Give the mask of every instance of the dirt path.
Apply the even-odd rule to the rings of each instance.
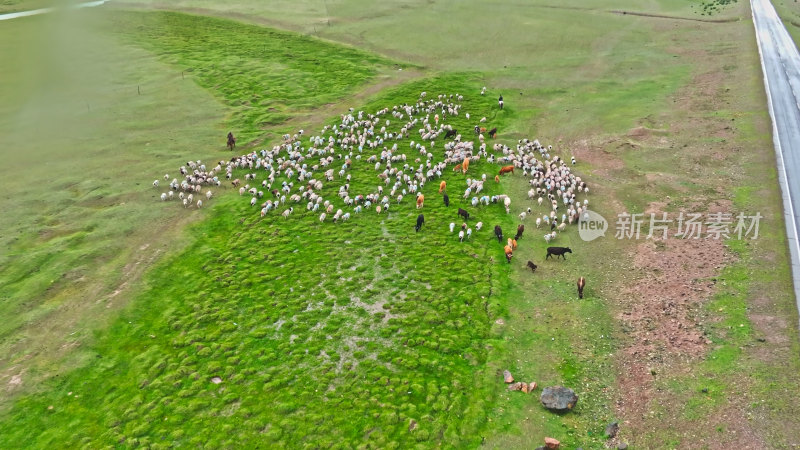
[[[610,13],[622,15],[627,15],[657,18],[675,20],[694,21],[708,23],[727,23],[739,21],[740,17],[736,17],[717,19],[706,19],[675,16],[630,11],[618,10],[611,10]]]

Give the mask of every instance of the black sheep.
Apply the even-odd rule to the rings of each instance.
[[[423,214],[419,214],[417,218],[415,229],[416,232],[419,232],[422,227],[424,223],[424,216]]]
[[[547,259],[552,255],[556,255],[556,259],[560,255],[565,261],[565,253],[572,253],[571,249],[567,247],[549,247],[547,248],[547,252],[546,259]]]
[[[503,236],[501,227],[498,225],[496,225],[494,229],[494,232],[497,238],[498,238],[498,242],[502,242]]]

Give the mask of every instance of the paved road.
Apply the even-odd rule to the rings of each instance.
[[[764,80],[773,126],[773,138],[783,199],[788,241],[790,251],[796,301],[800,310],[800,244],[798,240],[800,220],[800,56],[798,50],[769,0],[751,0],[751,6],[764,76]]]
[[[0,14],[0,21],[13,19],[23,17],[48,13],[56,10],[60,8],[43,8],[39,9],[5,14]],[[70,9],[99,6],[105,3],[108,0],[99,0],[90,2],[77,4],[69,7]]]

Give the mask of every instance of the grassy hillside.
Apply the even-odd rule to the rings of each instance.
[[[112,14],[86,10],[6,21],[0,29],[0,52],[7,63],[0,68],[0,136],[5,166],[14,175],[0,200],[4,213],[0,219],[0,316],[0,381],[22,380],[8,385],[9,393],[36,386],[36,381],[85,362],[85,353],[72,351],[92,339],[92,330],[123,307],[143,270],[161,255],[185,242],[175,231],[202,215],[192,212],[156,208],[157,193],[150,183],[166,173],[176,177],[178,167],[190,159],[226,157],[225,133],[233,129],[242,145],[259,132],[260,121],[240,99],[253,96],[280,95],[269,103],[302,114],[351,92],[377,72],[371,62],[379,59],[348,49],[322,44],[318,47],[309,39],[277,33],[260,34],[230,21],[206,19],[205,35],[235,37],[237,45],[235,66],[215,69],[217,41],[209,41],[207,46],[185,46],[188,30],[168,27],[182,22],[173,14]],[[304,77],[308,59],[321,61],[336,69],[328,85],[320,85],[318,77]],[[270,78],[260,69],[241,72],[241,63],[251,67],[259,63],[266,67],[284,64],[288,70]],[[158,36],[142,33],[142,46],[131,44],[132,36],[144,25]],[[262,52],[264,46],[279,43],[282,53]],[[306,55],[288,63],[283,51]],[[272,114],[264,104],[257,116]],[[176,65],[180,61],[192,61],[191,67]]]
[[[228,192],[215,206],[211,218],[191,230],[197,242],[155,269],[147,279],[148,288],[92,349],[98,362],[51,383],[41,395],[21,399],[5,420],[4,446],[23,440],[36,447],[63,443],[91,445],[164,445],[205,443],[210,445],[351,446],[362,443],[381,448],[445,442],[449,445],[477,445],[498,394],[506,389],[487,358],[498,336],[495,321],[502,318],[510,295],[509,271],[524,260],[508,265],[491,229],[499,223],[510,233],[518,222],[499,205],[473,208],[459,199],[465,176],[447,173],[453,205],[446,209],[432,182],[426,188],[426,223],[421,233],[412,231],[417,212],[410,197],[381,217],[371,210],[340,224],[320,223],[315,213],[305,213],[302,203],[288,220],[273,213],[261,220],[246,198]],[[405,86],[368,105],[366,111],[414,100],[421,89],[436,92],[476,91],[476,85],[462,77],[434,79]],[[447,230],[458,206],[466,206],[485,226],[464,244]],[[489,116],[491,125],[502,126],[515,115],[512,109],[497,115],[493,99],[474,96],[463,104],[475,116]],[[355,162],[351,192],[363,192],[378,181],[371,163]],[[519,242],[544,253],[545,241],[532,231]],[[547,294],[551,301],[563,301],[571,290],[568,284]],[[469,169],[473,175],[496,172],[496,166],[480,162]],[[486,194],[497,195],[510,186],[489,181]],[[576,419],[581,428],[596,428],[587,414]],[[467,119],[453,118],[456,128],[469,129]],[[331,196],[340,182],[330,183],[324,192]],[[556,373],[553,382],[570,381]],[[158,205],[174,209],[175,203]],[[573,340],[583,335],[576,329]]]
[[[388,68],[388,61],[368,53],[293,34],[223,19],[167,12],[117,12],[108,16],[110,29],[125,36],[126,41],[150,50],[184,73],[189,74],[202,86],[235,111],[227,124],[230,129],[236,131],[241,143],[247,143],[260,135],[267,126],[279,124],[292,117],[307,114],[311,108],[334,101],[354,92],[356,88]]]
[[[165,250],[190,244],[147,275],[146,289],[108,329],[99,329],[91,346],[80,350],[79,369],[39,385],[36,376],[55,373],[55,362],[44,370],[28,370],[31,344],[42,341],[67,353],[81,340],[54,320],[27,320],[22,331],[42,333],[48,340],[30,341],[10,332],[5,342],[20,342],[1,379],[11,392],[25,394],[2,418],[0,440],[5,446],[201,444],[237,446],[249,442],[317,446],[429,447],[435,445],[533,448],[552,435],[567,447],[599,448],[607,443],[602,430],[612,419],[621,421],[619,441],[645,448],[787,447],[797,443],[798,338],[769,127],[751,24],[746,21],[713,22],[616,14],[614,8],[696,19],[698,2],[671,1],[570,3],[558,8],[498,2],[367,3],[360,0],[312,3],[271,2],[269,7],[247,1],[221,4],[194,0],[169,6],[302,31],[445,72],[476,70],[468,75],[444,74],[382,94],[363,107],[367,110],[415,100],[420,91],[464,93],[473,117],[484,114],[500,129],[500,143],[536,136],[564,156],[578,157],[577,171],[593,186],[592,207],[612,221],[620,211],[762,212],[762,235],[757,241],[601,240],[586,244],[567,232],[558,241],[576,251],[566,262],[543,262],[545,242],[530,222],[510,267],[488,229],[463,245],[445,229],[456,215],[442,206],[433,186],[426,186],[426,228],[418,234],[411,231],[417,212],[406,200],[387,214],[366,213],[340,224],[320,224],[317,215],[297,211],[287,220],[271,214],[262,220],[244,197],[217,190],[206,221],[195,225],[186,239],[170,241]],[[217,160],[231,154],[217,151],[229,123],[240,123],[256,136],[261,123],[295,113],[291,122],[269,127],[264,137],[304,128],[312,133],[337,113],[311,109],[302,96],[283,102],[267,96],[250,99],[257,86],[277,80],[271,91],[289,97],[296,89],[320,102],[331,102],[317,82],[259,69],[259,53],[229,45],[229,36],[253,46],[249,34],[297,40],[304,53],[330,44],[230,22],[172,14],[121,13],[109,16],[121,60],[110,69],[128,69],[125,58],[135,58],[149,76],[168,73],[175,87],[186,81],[221,111],[208,122],[192,123],[207,108],[169,89],[158,91],[142,82],[142,106],[154,101],[151,92],[169,93],[174,110],[159,102],[163,117],[141,108],[125,119],[137,130],[162,130],[165,153],[130,158],[114,179],[141,181],[140,196],[124,200],[138,208],[123,224],[141,230],[141,241],[103,240],[109,254],[125,245],[116,265],[86,264],[113,273],[155,237],[130,217],[193,217],[172,203],[160,204],[149,180],[189,159]],[[574,412],[561,416],[545,412],[534,396],[507,391],[499,374],[505,368],[524,381],[572,386],[581,398]],[[511,216],[496,206],[476,209],[478,220],[514,228],[528,185],[518,174],[488,188],[514,197]],[[60,268],[36,276],[35,261],[24,259],[27,241],[13,253],[18,283],[54,279]],[[78,252],[109,220],[103,219],[47,255],[55,261]],[[32,304],[14,291],[5,295],[3,317],[24,318]],[[0,105],[26,105],[24,76],[2,90]],[[116,301],[82,309],[88,300],[46,317],[84,319]],[[34,158],[14,171],[38,182],[53,174]],[[13,211],[36,216],[41,189],[11,196],[28,200]],[[209,131],[181,140],[157,127],[186,118],[186,132]],[[736,1],[710,18],[747,18],[748,4]],[[343,49],[342,71],[359,70],[364,52]],[[373,170],[358,166],[354,185],[372,186]],[[587,299],[576,300],[574,282],[579,275],[588,278]],[[364,91],[340,103],[338,112],[363,105]],[[87,209],[67,209],[77,225],[94,217]],[[202,24],[197,34],[215,45],[199,50],[189,25]],[[281,49],[266,66],[281,69],[288,58]],[[332,72],[338,91],[348,95],[347,80]],[[386,75],[380,63],[364,70],[374,78]],[[110,147],[92,156],[109,167]],[[507,110],[496,115],[495,100],[502,92]],[[446,173],[450,189],[458,188],[461,177]],[[118,89],[131,97],[138,78]],[[98,86],[109,71],[89,71]],[[535,275],[524,267],[528,258],[540,265]],[[463,131],[473,125],[459,117],[453,122]],[[109,277],[108,295],[121,280]],[[70,296],[93,298],[85,288]],[[319,73],[302,64],[296,73]],[[490,89],[486,97],[476,96],[484,84]],[[124,128],[118,136],[141,136]],[[470,171],[492,173],[485,164]],[[239,60],[252,70],[237,72]],[[63,157],[74,165],[76,151]]]

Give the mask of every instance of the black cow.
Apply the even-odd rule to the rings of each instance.
[[[498,242],[502,242],[503,236],[501,227],[498,225],[496,225],[494,229],[494,232],[497,238],[498,238]]]
[[[488,131],[488,133],[490,137],[494,139],[496,137],[497,131],[497,127],[494,128]]]
[[[443,196],[443,200],[446,207],[449,207],[449,196],[445,193]]]
[[[457,136],[457,129],[451,129],[447,131],[445,135],[445,139],[449,139],[448,138]]]
[[[422,227],[424,223],[424,216],[423,214],[419,214],[417,218],[415,229],[416,232],[419,232]]]
[[[514,240],[519,240],[523,234],[524,230],[524,225],[522,224],[520,224],[517,229],[516,236],[515,234]]]
[[[469,213],[465,210],[461,208],[458,208],[458,210],[457,215],[458,215],[464,218],[465,221],[469,220]]]
[[[546,259],[547,259],[552,255],[556,255],[556,259],[560,255],[565,261],[565,253],[572,253],[571,249],[567,247],[549,247],[547,248],[547,252]]]

